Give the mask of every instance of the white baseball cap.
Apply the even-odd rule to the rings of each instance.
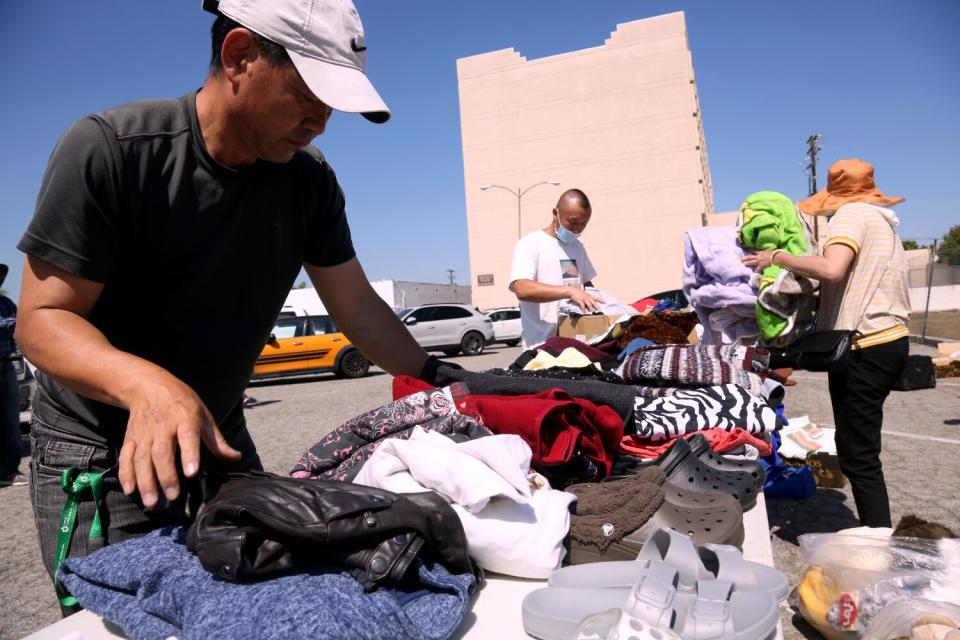
[[[260,35],[284,47],[300,75],[315,96],[333,109],[345,112],[360,113],[373,123],[385,123],[390,117],[390,111],[365,74],[366,50],[363,28],[359,15],[351,0],[218,0],[203,0],[203,8],[214,13],[218,12]]]

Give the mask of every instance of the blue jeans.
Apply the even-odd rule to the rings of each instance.
[[[21,445],[21,434],[19,424],[19,387],[15,370],[11,362],[0,363],[0,479],[4,479],[18,473],[22,454]]]
[[[186,483],[181,484],[182,499],[176,504],[145,510],[137,495],[127,496],[122,492],[117,475],[119,444],[106,445],[48,424],[35,409],[31,424],[30,490],[42,558],[52,579],[59,522],[66,498],[60,484],[60,476],[66,468],[75,467],[81,471],[105,472],[100,516],[106,544],[112,544],[143,535],[156,528],[185,523],[195,514],[183,507],[186,502],[196,505],[200,495]],[[230,445],[244,454],[238,463],[226,463],[216,460],[204,450],[201,455],[201,469],[209,471],[239,471],[262,470],[261,462],[242,418],[240,424],[224,435]],[[95,510],[92,501],[85,500],[80,503],[68,556],[83,556],[96,550],[88,537]],[[65,616],[75,611],[64,610]]]

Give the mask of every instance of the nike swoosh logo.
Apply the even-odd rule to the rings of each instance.
[[[351,47],[354,52],[362,52],[367,50],[367,47],[362,44],[358,44],[358,38],[354,37],[356,38],[351,39]],[[362,39],[360,42],[362,43]]]

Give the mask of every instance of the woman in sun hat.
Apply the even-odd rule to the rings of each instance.
[[[909,349],[907,323],[910,306],[903,248],[896,230],[899,220],[890,208],[906,199],[883,195],[874,182],[874,165],[859,159],[844,159],[830,166],[827,187],[796,205],[804,214],[828,216],[829,231],[821,256],[795,256],[779,250],[762,251],[742,259],[745,264],[762,269],[772,264],[820,281],[821,287],[817,330],[857,330],[847,369],[829,373],[829,387],[836,428],[836,442],[841,468],[850,480],[861,524],[873,527],[891,527],[889,504],[880,457],[883,403],[904,368]]]

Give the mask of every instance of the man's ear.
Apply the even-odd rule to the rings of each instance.
[[[234,80],[246,72],[248,64],[257,58],[258,50],[252,32],[245,28],[236,28],[229,32],[224,39],[220,54],[224,72],[228,79]]]

